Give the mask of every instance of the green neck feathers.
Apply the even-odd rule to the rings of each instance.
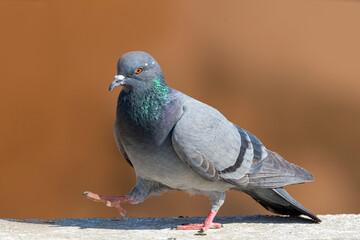
[[[141,93],[137,93],[131,101],[133,107],[129,109],[130,117],[138,124],[136,125],[141,125],[145,127],[158,123],[161,118],[162,118],[162,114],[166,105],[168,101],[168,97],[170,92],[170,89],[164,81],[159,78],[153,78],[153,86],[151,89]]]

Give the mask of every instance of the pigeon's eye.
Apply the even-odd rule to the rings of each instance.
[[[135,72],[136,74],[140,74],[143,70],[143,68],[137,68]]]

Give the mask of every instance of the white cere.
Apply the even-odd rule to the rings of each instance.
[[[119,80],[123,80],[125,77],[122,75],[116,75],[115,78]]]

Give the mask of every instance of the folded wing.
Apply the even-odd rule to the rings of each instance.
[[[243,187],[258,187],[273,188],[291,184],[300,183],[313,180],[312,174],[302,168],[288,162],[279,155],[266,149],[262,143],[251,133],[229,122],[223,115],[213,108],[195,100],[188,100],[183,107],[183,114],[173,129],[172,140],[174,148],[181,160],[206,179],[210,181],[216,181],[220,180],[229,182],[235,185]]]

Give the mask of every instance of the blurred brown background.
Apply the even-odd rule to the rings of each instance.
[[[152,54],[161,65],[169,85],[217,108],[230,120],[257,135],[268,148],[280,153],[289,161],[302,166],[314,174],[316,182],[287,187],[291,194],[311,211],[318,214],[359,213],[360,179],[359,172],[360,104],[360,1],[354,1],[118,1],[86,1],[0,0],[0,7],[0,158],[0,217],[15,218],[118,217],[116,210],[85,199],[81,194],[85,190],[106,194],[127,194],[135,184],[134,171],[122,158],[116,147],[112,131],[117,96],[120,89],[109,93],[108,87],[116,72],[116,61],[126,51],[143,50]],[[205,196],[191,196],[180,192],[169,192],[160,197],[153,197],[138,205],[124,205],[130,216],[145,217],[178,216],[206,216],[211,205]],[[270,214],[249,197],[237,192],[230,192],[218,215]]]

